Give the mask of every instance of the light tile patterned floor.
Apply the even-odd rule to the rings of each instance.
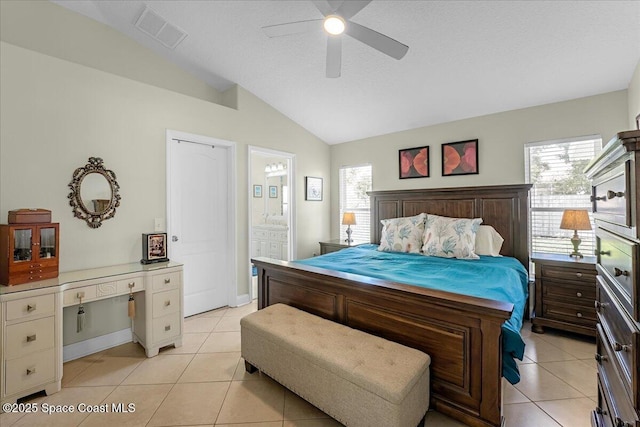
[[[135,413],[73,413],[46,415],[41,413],[24,415],[6,413],[0,414],[1,426],[167,426],[300,427],[341,426],[325,414],[263,375],[246,373],[240,355],[240,318],[256,309],[255,303],[237,308],[224,308],[185,319],[184,343],[182,348],[165,348],[157,357],[147,359],[140,345],[130,343],[64,364],[63,390],[50,396],[35,397],[29,401],[54,405],[99,405],[115,403],[135,403]],[[514,386],[505,382],[504,411],[507,426],[526,427],[562,426],[569,427],[590,427],[590,413],[596,406],[596,366],[593,356],[595,349],[594,340],[550,330],[543,334],[532,334],[528,322],[522,329],[527,345],[524,361],[520,363],[522,381]],[[426,425],[442,427],[454,427],[463,425],[435,411],[429,411]]]

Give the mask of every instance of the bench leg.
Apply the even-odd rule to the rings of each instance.
[[[425,427],[426,425],[426,423],[427,411],[419,423],[417,427]]]
[[[245,370],[249,373],[251,374],[257,371],[257,368],[245,360]]]

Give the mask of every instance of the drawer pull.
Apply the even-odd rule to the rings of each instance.
[[[605,251],[599,250],[601,251],[595,250],[595,255],[600,255],[609,256],[611,255],[611,251]]]
[[[577,272],[576,275],[576,277],[580,278],[584,275],[580,272]]]
[[[27,306],[27,312],[32,312],[36,310],[36,304],[30,305],[29,303]]]
[[[582,293],[581,292],[577,292],[576,295],[576,296],[580,298],[581,296],[582,298]]]
[[[583,317],[583,314],[579,312],[576,314],[576,317],[581,318]]]
[[[31,375],[36,373],[36,371],[35,367],[30,369],[28,367],[26,370],[26,375]]]
[[[591,200],[592,202],[597,201],[606,201],[607,199],[607,197],[605,196],[601,196],[597,197],[595,196],[591,196]]]
[[[596,354],[595,356],[595,360],[600,364],[608,360],[608,357],[604,355]]]
[[[618,427],[633,427],[632,424],[626,422],[621,419],[622,418],[616,417],[615,422],[615,426]]]
[[[80,300],[81,299],[85,298],[85,292],[78,292],[76,295],[76,299]]]
[[[630,275],[629,271],[625,270],[621,270],[616,267],[614,269],[614,276],[617,277],[622,276],[620,275],[627,277]]]
[[[135,287],[135,282],[129,282],[128,285],[129,288],[131,289]]]
[[[170,306],[171,302],[172,301],[168,300],[164,302],[165,307],[166,307]]]
[[[170,331],[171,329],[171,325],[166,325],[164,328],[165,331]]]
[[[604,303],[597,301],[595,301],[594,304],[596,311],[600,311],[605,309],[608,304],[609,303]]]
[[[31,342],[36,341],[36,334],[32,334],[34,335],[28,335],[26,338],[26,342]]]
[[[612,199],[616,197],[620,197],[621,198],[625,196],[625,193],[623,192],[615,192],[611,190],[608,190],[607,193],[607,197],[610,199]]]
[[[171,281],[171,279],[169,278],[165,278],[164,281],[165,284],[169,284]]]
[[[617,342],[614,342],[613,347],[614,351],[618,352],[622,351],[626,352],[630,351],[631,346],[627,345],[623,345]]]

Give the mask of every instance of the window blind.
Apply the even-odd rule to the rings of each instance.
[[[559,228],[564,209],[584,209],[588,211],[591,221],[591,184],[582,171],[601,148],[601,139],[598,135],[562,140],[548,141],[525,144],[526,179],[528,183],[534,184],[531,190],[530,245],[532,252],[540,252],[568,254],[573,250],[570,240],[573,234],[573,230],[563,230]],[[595,238],[594,231],[577,231],[581,239],[580,252],[586,255],[592,255],[595,248]]]
[[[371,190],[372,186],[372,169],[371,165],[361,165],[359,166],[348,166],[340,168],[339,173],[339,182],[340,212],[339,231],[341,239],[346,239],[346,232],[347,226],[341,224],[342,218],[344,212],[354,212],[356,217],[356,225],[351,225],[352,233],[352,240],[368,241],[370,238],[370,200],[367,192]]]

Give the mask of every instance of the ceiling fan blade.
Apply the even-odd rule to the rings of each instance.
[[[314,20],[310,20],[279,24],[262,27],[263,30],[267,36],[271,38],[312,31],[315,30],[322,31],[322,19],[316,19]]]
[[[379,51],[396,59],[401,59],[408,51],[409,47],[389,37],[356,23],[349,21],[346,25],[345,33]]]
[[[329,36],[327,43],[326,77],[331,78],[335,78],[340,77],[341,73],[342,40],[342,37],[338,36]]]
[[[321,13],[325,16],[333,14],[335,9],[332,6],[327,0],[311,0],[312,2]]]
[[[371,2],[371,0],[354,0],[350,1],[344,1],[341,6],[337,9],[335,13],[343,18],[347,20],[355,15]]]

